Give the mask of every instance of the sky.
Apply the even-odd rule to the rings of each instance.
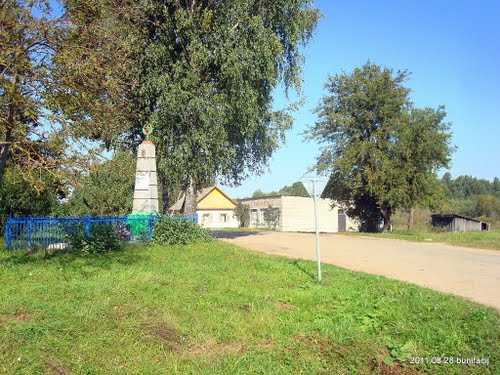
[[[319,0],[314,3],[323,14],[313,39],[303,50],[304,58],[302,95],[305,100],[304,106],[294,114],[294,126],[287,134],[287,141],[273,156],[265,173],[260,176],[251,176],[238,187],[220,187],[233,199],[251,196],[254,191],[259,189],[265,192],[276,191],[299,180],[314,164],[319,152],[318,144],[305,141],[302,133],[318,119],[312,111],[325,93],[323,86],[328,76],[343,72],[350,72],[368,61],[397,70],[407,70],[412,73],[406,85],[412,90],[410,97],[417,107],[444,105],[447,113],[446,122],[451,122],[452,144],[458,148],[453,155],[450,171],[453,178],[463,174],[491,180],[500,174],[500,1],[423,0],[419,1]],[[284,107],[297,97],[287,99],[281,91],[275,90],[274,105],[276,109]]]

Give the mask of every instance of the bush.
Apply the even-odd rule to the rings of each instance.
[[[235,215],[239,221],[239,226],[242,227],[249,227],[250,223],[250,206],[246,205],[241,202],[239,202],[235,210]]]
[[[111,225],[92,223],[90,229],[90,235],[87,239],[86,231],[81,229],[69,235],[69,240],[71,244],[71,251],[79,253],[93,254],[111,251],[121,250],[124,246],[125,242],[113,228]]]
[[[165,216],[156,221],[153,226],[152,237],[152,242],[160,245],[164,245],[187,244],[197,242],[207,242],[213,239],[209,230],[202,228],[196,223],[189,220],[178,218]]]
[[[269,205],[268,208],[263,210],[263,214],[265,223],[267,228],[270,229],[276,230],[277,227],[279,223],[280,217],[280,209],[278,208],[273,208],[272,205]]]

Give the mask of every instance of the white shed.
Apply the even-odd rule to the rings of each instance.
[[[312,198],[308,197],[286,196],[276,196],[272,197],[268,197],[244,199],[240,200],[243,204],[250,206],[250,227],[259,228],[265,228],[271,226],[266,221],[264,215],[266,209],[274,209],[279,214],[277,220],[276,230],[283,231],[300,232],[314,232],[315,228],[314,217],[314,203]],[[318,199],[318,207],[319,229],[322,232],[340,232],[357,230],[358,224],[352,219],[347,216],[342,209],[337,206],[332,207],[332,201],[329,199]]]

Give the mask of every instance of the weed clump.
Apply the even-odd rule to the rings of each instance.
[[[92,254],[105,253],[111,251],[115,251],[123,249],[125,241],[115,229],[110,225],[105,225],[91,224],[90,233],[87,237],[86,230],[79,230],[69,235],[69,241],[71,244],[70,250],[75,253]]]

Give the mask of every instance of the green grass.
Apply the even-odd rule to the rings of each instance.
[[[81,257],[65,254],[51,256],[0,252],[0,372],[11,374],[59,373],[112,374],[134,373],[147,374],[225,374],[231,373],[296,374],[416,373],[421,370],[433,374],[494,373],[500,359],[498,350],[500,314],[492,309],[454,297],[404,283],[324,265],[322,286],[315,282],[315,263],[259,254],[217,241],[207,244],[168,247],[131,247],[124,251],[96,256]],[[490,366],[464,365],[409,365],[408,356],[428,357],[489,358]],[[383,363],[384,356],[387,362],[395,361],[391,367]]]
[[[500,231],[498,230],[483,232],[442,232],[426,230],[420,230],[410,231],[398,229],[391,233],[359,233],[355,232],[341,233],[343,234],[368,236],[382,238],[389,238],[420,242],[439,242],[446,243],[457,246],[462,246],[474,248],[491,249],[500,250]]]

